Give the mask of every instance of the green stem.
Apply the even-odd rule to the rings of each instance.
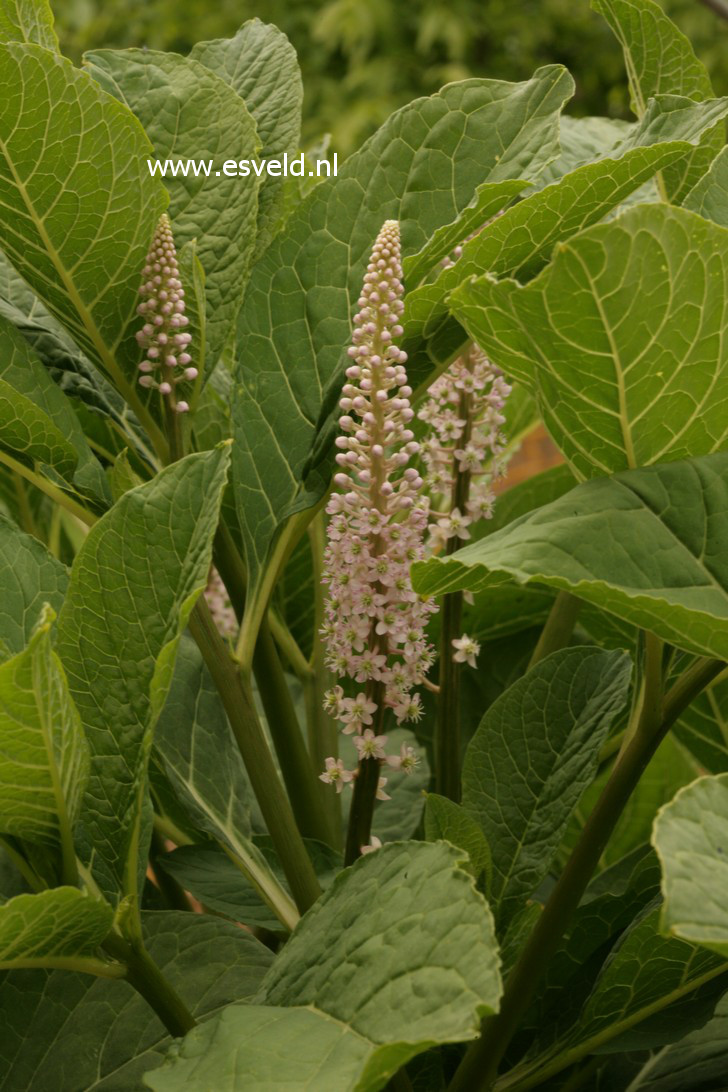
[[[568,592],[561,590],[557,594],[548,617],[528,665],[529,669],[551,653],[567,646],[571,638],[582,601]]]
[[[143,946],[132,945],[113,933],[106,940],[103,945],[106,951],[126,965],[125,978],[130,984],[147,1002],[173,1037],[181,1037],[196,1026],[196,1022],[183,1001],[169,983]]]
[[[0,836],[0,846],[6,853],[33,891],[38,892],[47,889],[47,883],[38,876],[35,871],[27,861],[21,852],[18,851],[9,840],[10,836]]]
[[[485,1092],[495,1081],[500,1061],[531,1002],[534,992],[580,901],[625,806],[647,765],[671,726],[693,699],[725,667],[721,662],[701,658],[678,681],[658,707],[651,694],[645,696],[642,716],[633,737],[619,758],[603,791],[585,824],[578,842],[539,917],[506,984],[499,1013],[483,1022],[481,1036],[468,1050],[449,1087],[449,1092]]]
[[[0,963],[0,969],[21,969],[62,970],[80,973],[86,973],[98,977],[113,979],[123,979],[127,977],[127,971],[124,965],[117,963],[107,963],[102,960],[91,957],[49,957],[13,959],[11,968],[3,968]]]
[[[264,618],[259,630],[253,662],[253,667],[263,707],[283,778],[298,827],[302,835],[330,844],[332,840],[332,834],[317,787],[318,783],[307,749],[290,692],[267,622]]]
[[[174,387],[172,393],[163,399],[164,403],[165,424],[169,455],[169,463],[173,463],[181,459],[184,455],[184,445],[181,415],[175,410],[176,402]]]
[[[335,834],[325,812],[317,778],[309,756],[290,692],[266,618],[263,618],[253,660],[253,667],[263,706],[297,824],[303,836],[315,838],[328,844],[335,844]],[[245,569],[229,530],[222,522],[215,539],[215,559],[238,619],[242,617],[245,602],[246,582]]]
[[[204,600],[199,598],[190,620],[190,629],[220,694],[256,797],[299,911],[303,914],[319,897],[320,889],[313,867],[296,824],[290,804],[279,779],[266,738],[255,710],[248,684],[244,683],[216,627]]]
[[[52,500],[66,509],[77,518],[90,527],[98,520],[97,516],[75,501],[56,486],[15,459],[6,452],[0,451],[0,462],[41,490]]]
[[[13,474],[13,481],[18,502],[20,520],[20,524],[23,530],[34,537],[39,538],[35,523],[24,482],[22,477],[16,473]]]
[[[363,758],[358,764],[349,816],[345,852],[345,865],[351,865],[361,854],[361,848],[370,842],[374,808],[381,770],[381,760],[374,758]],[[367,684],[367,697],[377,705],[372,728],[376,736],[380,734],[384,715],[384,686],[379,681]]]

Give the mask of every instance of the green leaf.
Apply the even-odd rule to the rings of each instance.
[[[704,65],[698,60],[688,39],[653,0],[592,0],[592,7],[604,17],[622,47],[629,81],[632,110],[641,119],[652,96],[663,94],[683,95],[698,102],[714,97],[711,82]],[[682,162],[665,169],[663,176],[664,191],[668,200],[678,203],[702,175],[724,143],[725,133],[722,126],[717,126],[709,132],[696,150]]]
[[[244,101],[255,122],[261,146],[261,158],[283,160],[284,154],[295,155],[299,146],[303,89],[295,51],[285,35],[277,27],[252,19],[243,24],[232,38],[197,43],[191,51],[190,58],[202,64],[228,83]],[[276,232],[283,208],[284,190],[287,178],[265,174],[259,192],[258,224],[254,261],[264,252]]]
[[[485,890],[489,892],[491,879],[492,867],[490,848],[478,823],[465,809],[447,798],[434,793],[428,793],[426,798],[425,819],[425,837],[429,841],[445,840],[462,849],[468,854],[469,862],[466,868],[477,882],[484,872],[486,876]]]
[[[479,183],[534,178],[556,151],[558,112],[573,88],[571,78],[559,66],[539,70],[532,80],[519,84],[476,79],[450,85],[430,98],[418,100],[395,113],[361,150],[348,158],[336,177],[321,183],[300,205],[254,269],[240,316],[238,342],[242,349],[233,412],[235,430],[234,479],[249,576],[248,617],[254,619],[268,593],[260,584],[278,528],[292,512],[315,505],[329,485],[333,440],[333,419],[351,327],[351,318],[373,242],[385,219],[401,220],[404,255],[417,253],[437,228],[452,221],[467,205]]]
[[[475,340],[507,372],[531,386],[548,429],[579,477],[586,478],[663,461],[708,454],[724,446],[728,435],[728,405],[723,394],[728,374],[728,351],[721,344],[721,332],[728,322],[728,298],[723,286],[728,273],[728,232],[683,210],[658,205],[633,207],[613,223],[594,227],[559,247],[550,266],[524,288],[512,280],[496,283],[486,277],[460,286],[450,304]]]
[[[295,1090],[313,1087],[334,1092],[379,1090],[405,1061],[434,1044],[476,1037],[480,1016],[495,1009],[501,992],[491,916],[483,899],[474,889],[472,878],[457,866],[462,852],[444,844],[409,843],[388,844],[345,870],[303,919],[276,959],[255,1000],[264,1004],[233,1008],[187,1035],[180,1049],[158,1072],[146,1078],[148,1086],[160,1092],[182,1087],[213,1087],[228,1092],[241,1085]]]
[[[88,896],[76,888],[59,887],[36,894],[18,895],[0,906],[0,969],[50,967],[82,968],[85,962],[93,959],[96,949],[110,931],[113,918],[112,908],[106,903]]]
[[[55,385],[28,342],[15,327],[0,314],[0,439],[5,446],[20,454],[49,464],[62,476],[72,479],[80,491],[90,493],[98,502],[107,503],[110,498],[103,470],[89,447],[81,427],[67,398]]]
[[[705,777],[684,788],[658,813],[653,832],[653,843],[662,864],[664,904],[661,921],[663,931],[680,938],[706,947],[728,959],[728,909],[724,895],[725,885],[728,881],[728,846],[725,841],[728,821],[728,774],[715,777]]]
[[[59,617],[57,646],[91,749],[91,769],[84,817],[93,840],[94,864],[102,889],[110,896],[135,889],[140,816],[145,794],[145,773],[155,724],[167,696],[179,640],[196,599],[206,585],[213,538],[230,454],[227,446],[208,453],[192,455],[163,470],[152,481],[126,493],[91,530],[74,563],[68,591]]]
[[[683,207],[700,215],[728,229],[728,148],[724,148],[712,162],[709,169],[699,180],[683,201]]]
[[[156,860],[163,869],[208,910],[249,926],[280,932],[281,924],[278,918],[265,904],[258,893],[230,858],[215,844],[183,846]]]
[[[710,1092],[719,1088],[728,1069],[728,995],[719,1001],[712,1019],[700,1029],[689,1033],[673,1044],[647,1059],[630,1082],[627,1092]]]
[[[715,774],[728,772],[728,678],[720,677],[697,696],[683,714],[673,729],[673,733],[680,742],[708,772]]]
[[[519,584],[537,583],[564,589],[634,625],[649,630],[680,649],[728,660],[728,564],[724,547],[728,494],[728,452],[702,458],[666,464],[583,483],[561,498],[517,520],[493,535],[458,551],[447,560],[433,559],[413,565],[413,584],[418,592],[435,595],[468,587],[476,592],[514,579]]]
[[[0,0],[0,42],[10,42],[33,43],[52,51],[58,51],[59,46],[54,27],[53,15],[48,0]]]
[[[0,639],[12,653],[19,653],[25,648],[46,604],[56,612],[60,611],[68,582],[67,569],[49,553],[45,546],[36,539],[22,531],[9,520],[0,514],[0,582],[3,592],[0,602]]]
[[[575,484],[574,476],[566,464],[561,464],[532,476],[498,495],[492,518],[479,524],[475,533],[479,539],[487,537],[511,523],[517,518],[557,499],[573,488]]]
[[[79,814],[89,766],[89,752],[77,711],[70,696],[61,664],[51,647],[50,634],[53,612],[47,609],[26,650],[0,665],[0,737],[3,741],[0,756],[0,831],[28,840],[65,848],[74,862],[72,828]]]
[[[493,876],[489,898],[498,922],[504,927],[545,878],[574,808],[596,772],[600,748],[615,717],[627,702],[632,663],[625,653],[603,651],[589,646],[558,651],[540,662],[496,700],[484,716],[467,749],[462,773],[462,801],[464,810],[479,822],[492,853]]]
[[[11,262],[92,360],[98,363],[125,395],[138,401],[133,383],[125,378],[133,371],[139,353],[131,327],[135,314],[140,275],[153,230],[166,202],[160,181],[149,176],[146,160],[152,150],[142,128],[127,109],[100,90],[87,74],[76,70],[70,62],[37,46],[11,44],[0,47],[0,198],[5,212],[0,224],[0,242]],[[52,135],[62,131],[65,139],[58,140]]]
[[[627,1049],[644,1049],[672,1042],[690,1029],[690,1017],[700,1025],[706,1018],[702,1005],[687,1011],[679,1003],[726,971],[726,964],[717,957],[681,940],[662,938],[658,932],[660,909],[653,901],[638,917],[617,943],[606,962],[576,1023],[565,1037],[549,1051],[513,1071],[514,1079],[525,1080],[536,1073],[543,1081],[590,1054]],[[708,990],[709,1016],[721,986],[717,984]]]
[[[22,972],[7,973],[0,981],[0,1086],[3,1092],[27,1092],[29,1088],[68,1092],[126,1092],[141,1087],[141,1075],[160,1063],[172,1041],[153,1009],[126,983],[64,972]],[[243,1001],[254,994],[273,957],[268,949],[238,927],[208,916],[177,912],[147,912],[142,915],[145,945],[163,974],[198,1019],[212,1015],[234,1001]]]
[[[195,160],[214,161],[209,178],[204,173],[172,176],[168,173],[164,180],[170,199],[169,212],[178,249],[193,239],[197,239],[197,255],[205,272],[206,318],[206,354],[213,365],[221,354],[238,311],[254,245],[259,180],[254,177],[243,179],[225,174],[221,167],[232,156],[254,159],[259,146],[254,122],[242,100],[225,82],[198,62],[174,54],[138,49],[120,50],[98,50],[84,56],[104,87],[108,86],[136,114],[153,146],[153,155],[160,160]],[[148,171],[145,154],[143,165]]]
[[[726,114],[728,103],[725,99],[699,105],[678,96],[664,96],[651,102],[643,119],[624,133],[623,139],[592,162],[583,163],[542,190],[514,205],[463,246],[463,253],[453,267],[442,272],[434,282],[407,294],[405,316],[405,336],[409,342],[423,335],[432,340],[447,332],[447,296],[474,275],[486,273],[500,277],[507,274],[527,281],[547,264],[555,244],[567,239],[605,217],[650,179],[662,165],[681,160],[709,125]]]

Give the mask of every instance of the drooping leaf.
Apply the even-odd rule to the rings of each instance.
[[[683,207],[700,215],[728,229],[728,148],[723,148],[712,162],[709,169],[699,180],[683,201]]]
[[[65,971],[48,973],[22,971],[0,977],[0,1089],[4,1092],[26,1092],[30,1088],[51,1088],[56,1092],[124,1092],[141,1087],[141,1075],[160,1062],[172,1040],[150,1006],[127,983],[94,978]],[[253,995],[273,958],[269,950],[240,928],[211,917],[179,912],[144,912],[142,918],[145,943],[150,954],[171,986],[179,993],[196,1018],[207,1017],[234,1001],[244,1001]]]
[[[462,779],[462,808],[480,824],[491,851],[493,872],[490,896],[496,918],[503,928],[546,876],[572,812],[596,771],[600,748],[612,722],[627,701],[631,669],[631,659],[621,652],[608,652],[588,646],[562,650],[546,657],[500,696],[484,716],[466,751]]]
[[[48,608],[27,648],[0,666],[0,831],[34,842],[55,846],[72,844],[72,828],[79,814],[89,768],[89,752],[77,711],[71,698],[61,664],[51,647],[50,631],[53,614]]]
[[[84,817],[93,840],[95,869],[104,890],[111,898],[134,887],[137,866],[136,853],[141,809],[145,796],[145,772],[155,724],[168,693],[179,639],[195,601],[206,584],[221,495],[225,482],[229,453],[225,446],[208,453],[192,455],[163,470],[150,482],[130,491],[92,528],[74,563],[69,588],[59,617],[57,647],[90,745],[91,767]]]
[[[238,333],[239,385],[232,405],[235,430],[234,477],[249,576],[249,613],[260,610],[259,587],[273,539],[289,513],[316,503],[328,486],[333,438],[329,417],[337,401],[353,311],[372,244],[385,219],[401,220],[404,255],[419,251],[434,230],[451,221],[469,203],[477,184],[535,177],[556,151],[558,114],[572,87],[570,76],[557,66],[540,70],[523,85],[476,79],[450,85],[431,98],[418,100],[394,114],[370,140],[342,166],[337,177],[321,183],[290,217],[286,227],[255,267],[240,316]]]
[[[4,43],[8,42],[33,43],[53,51],[58,51],[58,41],[54,28],[53,14],[48,0],[0,0],[0,42]]]
[[[247,776],[218,692],[192,639],[184,636],[180,644],[172,685],[155,731],[154,761],[163,769],[183,807],[196,827],[223,843],[232,853],[261,898],[274,907],[283,908],[286,926],[298,919],[294,905],[251,838],[250,807],[251,795]]]
[[[267,907],[256,890],[226,853],[214,843],[207,844],[183,846],[157,860],[161,867],[208,910],[249,926],[253,926],[273,931],[280,931],[281,923],[274,913]]]
[[[67,967],[94,957],[97,947],[109,933],[113,918],[112,908],[105,902],[93,898],[72,887],[58,887],[35,894],[25,894],[16,896],[0,906],[0,970],[41,967]]]
[[[705,66],[697,58],[690,42],[654,0],[592,0],[592,7],[604,17],[622,47],[630,89],[632,109],[638,118],[642,118],[650,98],[656,95],[683,95],[699,102],[713,97],[713,90]],[[692,187],[724,144],[725,134],[723,126],[717,126],[705,136],[699,147],[681,163],[664,169],[663,182],[666,198],[677,203]]]
[[[673,730],[676,737],[680,742],[708,772],[715,774],[728,772],[728,678],[719,678],[698,695],[683,713]]]
[[[167,201],[160,181],[151,177],[145,162],[152,150],[142,128],[126,108],[101,91],[88,75],[75,69],[70,62],[37,46],[12,43],[0,47],[0,198],[5,212],[0,225],[0,244],[13,264],[83,349],[128,397],[137,397],[132,384],[126,378],[133,370],[139,351],[129,325],[135,314],[140,274],[153,229]],[[65,135],[63,141],[52,137],[61,130]]]
[[[728,775],[701,778],[680,791],[671,803],[665,806],[657,816],[653,833],[653,843],[662,864],[664,904],[661,921],[662,930],[671,935],[706,947],[728,959],[728,907],[723,893],[728,878]]]
[[[285,35],[276,27],[252,18],[243,24],[232,38],[196,43],[189,57],[199,62],[231,85],[244,102],[255,122],[261,146],[260,158],[283,160],[284,155],[295,156],[299,146],[303,89],[295,51]],[[286,178],[265,173],[260,186],[257,231],[254,260],[262,254],[275,234],[282,211]]]
[[[81,491],[89,493],[103,504],[110,499],[103,470],[89,447],[80,425],[67,399],[51,380],[27,341],[9,321],[0,314],[0,442],[17,453],[49,464],[61,475],[72,480]]]
[[[122,51],[102,50],[87,54],[85,59],[137,116],[154,148],[153,155],[160,160],[213,162],[210,172],[166,174],[164,181],[170,197],[169,212],[178,248],[196,238],[196,251],[205,273],[206,319],[206,357],[213,366],[222,352],[238,311],[254,245],[257,210],[258,178],[241,179],[225,173],[222,164],[230,158],[230,150],[239,158],[254,159],[259,145],[255,125],[242,99],[221,79],[198,62],[172,54],[136,48]]]
[[[0,586],[3,590],[0,599],[0,639],[11,653],[19,653],[26,647],[46,603],[56,612],[60,611],[68,582],[68,573],[64,565],[57,561],[38,540],[22,531],[0,514]]]
[[[728,351],[721,344],[721,332],[728,321],[728,231],[690,214],[664,205],[634,207],[612,223],[592,228],[559,247],[550,266],[524,288],[511,279],[496,284],[486,277],[460,286],[450,305],[473,337],[506,372],[527,383],[534,392],[547,427],[579,477],[592,477],[658,462],[708,454],[724,447],[728,436],[728,409],[723,392],[728,374]]]
[[[658,171],[661,165],[681,160],[714,120],[725,116],[728,103],[724,99],[698,105],[683,97],[665,96],[651,102],[643,119],[624,133],[622,140],[595,160],[581,164],[545,188],[514,205],[463,246],[463,253],[453,267],[442,272],[435,281],[408,294],[405,313],[405,334],[407,347],[424,335],[436,345],[439,337],[447,337],[447,295],[474,275],[488,273],[500,277],[510,275],[523,282],[534,276],[548,261],[555,244],[568,239],[615,209]]]
[[[371,1090],[382,1088],[388,1078],[411,1057],[433,1044],[475,1037],[479,1016],[496,1008],[501,991],[492,921],[484,900],[474,889],[472,878],[457,865],[462,852],[446,845],[410,842],[387,845],[344,871],[304,918],[275,961],[252,1006],[230,1008],[217,1020],[209,1022],[186,1036],[178,1054],[145,1080],[156,1091],[209,1086],[228,1092],[237,1083],[290,1089]]]
[[[728,576],[723,529],[728,511],[728,452],[702,458],[669,463],[580,484],[565,496],[519,519],[493,535],[458,551],[448,559],[414,563],[413,584],[420,593],[438,594],[463,588],[479,591],[514,579],[518,584],[543,584],[566,590],[632,624],[651,631],[681,649],[728,660]]]

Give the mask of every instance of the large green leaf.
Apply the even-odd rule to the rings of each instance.
[[[154,149],[153,155],[162,161],[213,160],[211,174],[166,176],[164,182],[170,196],[170,211],[177,248],[196,238],[196,251],[205,273],[206,319],[206,357],[213,366],[222,352],[238,311],[254,245],[259,180],[254,177],[243,179],[225,174],[222,164],[234,155],[238,159],[254,159],[259,147],[254,121],[240,97],[221,79],[199,63],[175,54],[138,49],[121,51],[101,50],[86,54],[87,61],[104,86],[109,86],[139,118]]]
[[[684,207],[728,229],[728,148],[724,148],[712,162],[709,169],[696,184],[683,201]]]
[[[53,15],[48,0],[0,0],[0,42],[9,42],[34,43],[50,50],[58,51],[58,40],[54,30]]]
[[[298,918],[294,904],[270,869],[263,856],[251,839],[250,806],[251,795],[247,776],[219,695],[194,641],[185,635],[180,644],[172,685],[155,730],[155,761],[163,769],[179,800],[197,828],[216,838],[230,850],[238,867],[248,878],[265,902],[284,914],[284,924],[289,928]]]
[[[60,611],[68,582],[68,574],[65,566],[58,562],[38,540],[22,531],[10,521],[0,515],[0,585],[3,590],[0,599],[0,640],[12,654],[21,652],[27,644],[46,604],[56,611]]]
[[[0,977],[0,1089],[4,1092],[27,1092],[29,1088],[59,1092],[126,1092],[141,1087],[141,1075],[160,1062],[172,1041],[154,1011],[127,983],[56,971],[51,973],[22,971]],[[243,1001],[254,994],[272,959],[271,953],[248,933],[219,919],[179,912],[146,912],[141,916],[146,947],[163,974],[197,1018],[205,1018],[235,1001]]]
[[[291,157],[297,152],[299,145],[303,88],[295,50],[286,37],[277,27],[253,19],[247,21],[232,38],[196,43],[190,54],[191,59],[198,61],[232,86],[245,103],[255,122],[261,145],[260,155],[267,160],[278,159],[282,161],[285,154]],[[276,232],[283,209],[285,178],[265,174],[259,192],[258,224],[255,251],[256,259],[263,252]]]
[[[146,1080],[150,1087],[161,1092],[181,1087],[211,1087],[227,1092],[241,1086],[301,1090],[312,1087],[333,1092],[376,1090],[412,1056],[432,1045],[475,1037],[480,1016],[497,1008],[501,988],[491,916],[471,877],[457,865],[463,853],[444,843],[408,843],[391,844],[365,857],[341,874],[303,919],[275,961],[255,1000],[262,1005],[233,1009],[186,1036],[179,1053]]]
[[[477,882],[485,872],[485,891],[489,892],[492,868],[490,848],[479,824],[461,805],[435,793],[428,793],[424,817],[425,835],[428,841],[445,840],[464,850],[468,855],[469,860],[468,869]]]
[[[106,903],[88,896],[76,888],[59,887],[36,894],[24,894],[16,896],[0,906],[0,970],[19,968],[56,967],[82,968],[86,961],[93,959],[95,951],[110,931],[113,918],[112,908]]]
[[[696,57],[690,42],[654,0],[592,0],[592,7],[604,17],[622,46],[630,88],[632,109],[639,118],[644,114],[649,98],[659,94],[679,94],[700,102],[713,96],[710,79],[704,66]],[[692,187],[724,144],[725,131],[723,126],[716,126],[704,139],[696,150],[682,162],[666,169],[662,175],[666,198],[677,203]]]
[[[700,694],[683,713],[672,732],[680,742],[708,772],[715,774],[728,772],[728,677],[720,677]]]
[[[450,85],[430,98],[418,100],[395,113],[362,149],[349,158],[335,177],[321,183],[301,204],[255,268],[241,309],[238,334],[239,382],[233,405],[235,430],[234,471],[236,494],[250,580],[249,612],[258,611],[260,578],[278,529],[292,511],[315,504],[329,484],[333,427],[330,417],[338,397],[354,306],[374,239],[386,218],[401,221],[404,255],[419,251],[435,229],[453,220],[468,203],[479,183],[533,178],[557,152],[558,114],[573,85],[569,75],[558,66],[539,70],[532,80],[519,84],[476,79]]]
[[[82,429],[66,397],[55,385],[28,342],[15,327],[0,314],[0,389],[3,393],[0,403],[0,442],[17,452],[49,464],[61,475],[72,478],[78,489],[89,493],[102,503],[110,499],[104,472],[88,445]],[[44,435],[49,446],[48,458],[42,453],[42,442]],[[13,414],[17,419],[15,445],[12,432]],[[23,445],[24,434],[27,438]]]
[[[590,646],[561,650],[541,661],[497,699],[485,714],[466,751],[462,777],[462,807],[479,822],[491,850],[493,873],[490,896],[496,919],[504,927],[546,876],[575,805],[597,770],[599,751],[612,722],[627,701],[632,661],[625,653],[604,651]]]
[[[5,213],[0,221],[0,243],[12,263],[90,357],[99,364],[130,397],[135,397],[133,383],[123,378],[132,371],[139,354],[130,323],[134,317],[141,271],[154,226],[167,201],[160,181],[150,176],[146,161],[152,150],[142,128],[127,109],[100,90],[88,75],[75,69],[70,62],[38,46],[13,44],[0,47],[0,199]]]
[[[451,308],[477,342],[509,374],[529,384],[535,394],[546,425],[576,473],[584,479],[662,461],[708,454],[725,446],[728,435],[728,352],[721,335],[728,322],[728,231],[683,210],[663,205],[633,207],[613,223],[594,227],[558,248],[551,264],[525,288],[510,279],[496,284],[487,277],[462,285],[451,297]]]
[[[126,493],[92,529],[76,559],[64,605],[59,616],[57,647],[91,747],[91,769],[84,817],[93,840],[94,866],[105,892],[114,897],[120,890],[134,890],[141,809],[145,794],[145,772],[155,724],[170,687],[177,645],[193,606],[207,580],[213,538],[230,454],[227,446],[208,453],[192,455],[165,469],[152,481]]]
[[[71,698],[61,664],[51,647],[50,633],[52,614],[49,609],[24,651],[0,665],[0,798],[0,831],[31,841],[60,846],[73,853],[72,828],[79,814],[89,766],[88,748],[77,711]]]
[[[447,295],[472,276],[487,272],[496,276],[512,275],[522,281],[531,278],[547,263],[554,245],[602,219],[655,174],[662,166],[682,159],[710,124],[727,113],[726,99],[698,105],[683,97],[665,96],[652,101],[642,121],[627,130],[614,146],[606,148],[593,162],[575,163],[571,171],[509,209],[463,246],[462,254],[453,267],[442,272],[435,281],[407,294],[405,317],[405,335],[409,342],[423,335],[436,341],[440,327],[447,316]]]
[[[728,882],[728,854],[726,844],[726,831],[728,827],[728,774],[715,777],[705,777],[682,789],[673,800],[660,811],[654,825],[653,842],[662,864],[664,904],[662,916],[662,929],[674,936],[702,945],[728,958],[728,905],[725,898],[725,886]]]
[[[558,500],[520,518],[493,535],[458,551],[447,560],[433,559],[413,565],[413,584],[420,593],[437,594],[467,587],[476,591],[514,579],[519,584],[537,583],[565,589],[632,624],[651,631],[679,648],[728,660],[728,561],[724,547],[728,514],[728,452],[702,458],[665,464],[583,483]]]

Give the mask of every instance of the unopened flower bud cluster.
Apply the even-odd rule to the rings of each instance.
[[[156,389],[169,400],[171,406],[179,413],[188,412],[189,406],[185,400],[177,400],[175,388],[179,384],[197,379],[197,369],[191,365],[191,357],[188,351],[191,336],[185,329],[190,322],[185,313],[184,291],[179,275],[176,250],[169,218],[164,213],[159,220],[143,271],[144,280],[139,291],[143,301],[136,310],[144,318],[144,325],[136,334],[137,343],[145,350],[145,359],[139,364],[139,384],[144,387]]]
[[[405,367],[406,355],[395,342],[402,333],[403,294],[398,223],[388,220],[379,233],[367,269],[357,312],[342,397],[335,487],[326,510],[330,516],[323,582],[329,587],[323,629],[328,665],[337,675],[355,680],[363,687],[355,697],[346,697],[340,685],[327,694],[327,711],[342,723],[344,733],[353,733],[360,759],[371,757],[408,772],[417,760],[411,748],[405,747],[398,756],[385,755],[386,736],[376,735],[371,727],[378,705],[373,696],[392,709],[398,723],[421,717],[420,695],[412,693],[433,662],[433,651],[424,634],[427,618],[437,607],[413,592],[409,574],[410,564],[424,556],[423,536],[428,526],[428,502],[423,494],[421,473],[409,463],[420,452],[411,425],[414,417]],[[340,787],[355,775],[330,758],[321,778]]]

